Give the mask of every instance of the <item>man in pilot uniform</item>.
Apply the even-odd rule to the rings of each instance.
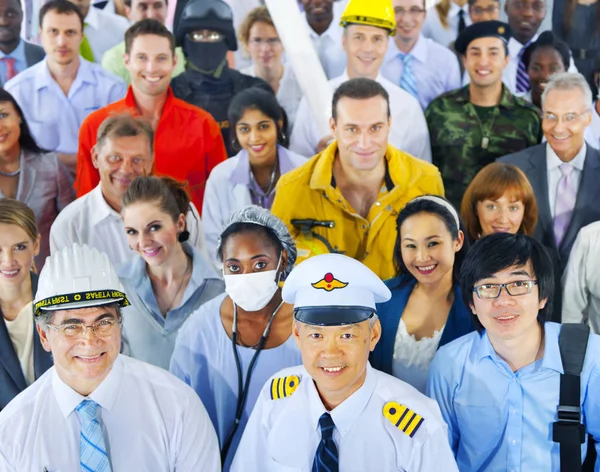
[[[246,427],[231,468],[231,472],[302,471],[323,472],[420,471],[458,471],[448,440],[447,429],[437,404],[409,385],[370,366],[368,357],[380,338],[381,326],[376,314],[375,304],[389,300],[391,292],[372,271],[358,261],[340,254],[325,254],[308,259],[295,268],[287,279],[283,291],[283,301],[295,305],[293,334],[301,351],[304,366],[284,369],[269,380],[263,388]]]

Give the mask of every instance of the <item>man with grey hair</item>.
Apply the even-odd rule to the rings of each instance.
[[[98,130],[96,143],[92,149],[92,158],[93,164],[100,174],[100,182],[94,190],[79,198],[66,207],[57,217],[51,228],[50,235],[50,245],[51,253],[75,243],[87,244],[107,253],[111,262],[117,267],[132,256],[127,240],[124,224],[120,215],[122,199],[134,178],[152,173],[154,160],[153,153],[154,133],[149,123],[144,119],[124,113],[119,115],[112,115],[105,119]],[[195,206],[190,202],[190,209],[187,215],[187,228],[190,233],[189,243],[196,247],[208,258],[199,215]]]
[[[117,275],[106,255],[92,248],[75,244],[56,253],[48,259],[40,275],[34,307],[37,331],[44,349],[53,354],[54,366],[28,388],[19,394],[0,414],[0,471],[72,471],[76,470],[100,472],[143,470],[156,472],[195,471],[217,472],[221,470],[217,439],[209,417],[200,400],[193,390],[169,373],[159,368],[120,354],[122,321],[120,308],[129,304]]]
[[[542,128],[547,142],[504,157],[499,161],[516,165],[524,171],[532,185],[538,205],[539,214],[534,236],[548,248],[554,260],[556,281],[558,286],[577,235],[582,227],[600,219],[600,206],[587,204],[600,198],[598,183],[600,179],[600,152],[587,144],[584,138],[585,131],[592,121],[592,95],[588,83],[581,74],[565,72],[553,75],[546,86],[542,98],[543,119]],[[552,321],[560,321],[561,305],[560,289],[556,291]]]

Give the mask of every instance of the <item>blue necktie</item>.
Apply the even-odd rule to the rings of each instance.
[[[403,70],[400,83],[400,87],[404,90],[409,93],[413,96],[418,100],[419,99],[416,78],[413,71],[412,67],[412,63],[413,55],[400,53],[400,56],[403,62]]]
[[[517,73],[517,86],[516,88],[517,92],[524,92],[528,91],[531,87],[530,80],[527,72],[526,67],[522,59],[522,55],[531,42],[527,42],[523,47],[519,53],[518,58],[519,59]]]
[[[334,423],[329,413],[324,413],[319,420],[319,424],[321,431],[321,440],[316,452],[312,468],[312,472],[339,472],[338,452],[333,437]]]
[[[80,463],[82,472],[111,472],[111,467],[104,439],[102,433],[102,429],[97,417],[98,404],[91,400],[85,400],[80,403],[76,409],[77,414],[81,422],[80,445]]]

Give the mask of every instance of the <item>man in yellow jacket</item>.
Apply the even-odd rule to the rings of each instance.
[[[380,84],[370,79],[356,78],[343,83],[334,93],[332,104],[331,130],[336,140],[323,151],[298,168],[281,176],[271,211],[286,224],[296,241],[299,262],[314,255],[330,252],[338,252],[361,261],[384,280],[395,276],[394,247],[397,237],[396,216],[411,199],[423,194],[444,195],[442,180],[437,168],[389,145],[388,138],[391,123],[388,93]]]

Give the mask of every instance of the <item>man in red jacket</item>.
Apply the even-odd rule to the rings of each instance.
[[[177,59],[174,53],[174,38],[167,28],[156,20],[147,19],[130,26],[125,35],[125,63],[131,75],[131,84],[125,98],[96,111],[87,117],[80,128],[75,187],[79,198],[96,187],[100,180],[98,171],[92,163],[91,149],[95,145],[99,126],[109,115],[129,110],[133,114],[147,119],[153,126],[155,133],[154,145],[155,171],[157,175],[167,175],[189,183],[192,201],[198,208],[202,208],[205,183],[213,167],[228,158],[219,126],[209,113],[174,97],[169,84]]]

